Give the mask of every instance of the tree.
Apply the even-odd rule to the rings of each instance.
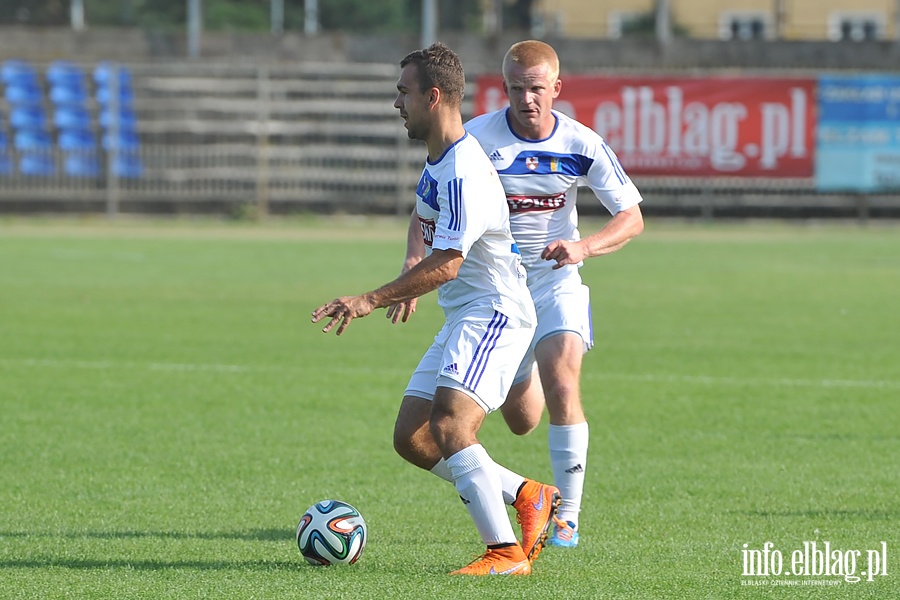
[[[0,24],[8,25],[13,24],[46,26],[59,25],[65,25],[69,23],[69,5],[68,0],[33,0],[29,1],[17,0],[0,0]]]
[[[419,26],[418,20],[420,13],[419,0],[319,0],[319,18],[322,29],[326,31],[346,31],[376,33],[417,31]],[[288,12],[288,5],[296,5],[295,12],[300,21],[300,27],[293,27],[302,30],[303,0],[294,0],[286,3],[285,11]]]
[[[374,33],[418,32],[421,25],[421,0],[319,0],[319,20],[323,30]],[[152,30],[183,30],[186,22],[186,0],[84,0],[85,19],[88,26],[135,26]],[[269,31],[271,0],[203,0],[204,30],[211,31],[232,29],[263,32]],[[69,0],[0,0],[0,24],[18,24],[40,26],[65,26],[69,24]],[[440,29],[445,30],[478,30],[481,22],[481,0],[443,0],[440,4]],[[303,31],[304,19],[304,0],[284,0],[284,21],[286,30]],[[521,7],[532,4],[532,0],[517,0],[508,5],[510,23],[521,17]]]

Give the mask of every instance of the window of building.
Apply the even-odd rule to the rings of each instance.
[[[655,30],[655,21],[653,13],[634,11],[610,11],[608,18],[607,34],[609,38],[618,39],[624,36],[646,34],[653,34]]]
[[[884,14],[876,12],[834,12],[829,15],[828,23],[829,39],[836,41],[860,41],[875,40],[883,38],[885,34],[885,21]]]
[[[536,40],[547,35],[557,35],[561,36],[565,35],[565,21],[563,12],[548,12],[533,11],[531,19],[531,34]]]
[[[750,40],[765,39],[773,37],[773,26],[770,15],[764,12],[739,12],[729,11],[721,14],[719,20],[719,38],[727,40]]]

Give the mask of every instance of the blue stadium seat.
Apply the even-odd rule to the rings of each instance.
[[[49,98],[54,107],[53,124],[58,130],[57,145],[63,152],[62,166],[65,174],[72,177],[98,177],[102,172],[101,163],[98,153],[97,139],[94,130],[92,117],[88,107],[90,97],[86,74],[82,67],[68,60],[57,60],[49,65],[46,72],[46,78],[50,86]]]
[[[93,132],[89,130],[66,129],[60,132],[58,138],[58,146],[63,150],[76,150],[80,151],[89,150],[95,150],[97,146],[95,137]]]
[[[16,60],[5,60],[0,67],[0,78],[5,86],[4,95],[10,106],[10,121],[12,141],[18,158],[18,169],[21,174],[32,176],[53,176],[57,174],[54,150],[54,140],[48,128],[49,124],[44,104],[46,98],[43,85],[36,69],[28,61]],[[5,149],[6,140],[0,149],[0,173],[5,172],[13,166],[12,154]],[[85,81],[82,73],[81,80]],[[77,81],[76,77],[70,80]],[[83,99],[87,99],[86,93]]]
[[[138,153],[140,141],[136,128],[137,123],[135,114],[132,107],[134,99],[132,84],[133,79],[131,71],[125,67],[105,60],[98,64],[92,73],[96,86],[95,97],[101,109],[98,120],[103,131],[102,148],[109,152],[114,151],[110,168],[115,176],[123,178],[139,178],[143,172],[143,166]],[[116,98],[112,97],[112,84],[114,82],[118,92]],[[111,100],[115,100],[117,110],[113,113]],[[115,135],[109,130],[115,125]]]
[[[0,68],[0,77],[5,87],[4,96],[11,105],[38,104],[43,101],[43,92],[38,74],[35,68],[28,62],[16,59],[11,59],[3,62]]]
[[[139,137],[136,131],[123,129],[119,131],[117,136],[114,137],[110,132],[106,132],[103,136],[102,143],[104,149],[109,150],[116,149],[120,151],[133,151],[138,149],[140,144]]]
[[[23,82],[7,83],[4,94],[7,101],[12,105],[37,105],[43,103],[43,91],[39,85]]]
[[[51,63],[46,72],[46,78],[50,85],[49,99],[56,105],[84,105],[89,98],[89,94],[85,75],[81,67],[69,61],[59,60]]]
[[[100,163],[96,152],[92,151],[67,152],[64,158],[64,170],[67,175],[77,177],[95,177],[99,176],[101,172]]]
[[[15,59],[9,59],[0,64],[0,79],[5,85],[14,84],[31,84],[35,86],[39,86],[39,78],[36,69],[29,63],[23,60]]]
[[[13,162],[12,157],[9,151],[8,140],[4,131],[0,128],[0,175],[10,175],[13,171]]]
[[[74,105],[81,106],[87,103],[89,95],[86,89],[82,86],[76,84],[70,85],[62,85],[56,84],[51,87],[49,95],[51,102],[55,105]]]
[[[134,111],[128,108],[121,108],[118,112],[118,125],[119,129],[136,130],[137,120]],[[114,113],[107,108],[100,111],[98,119],[100,126],[104,129],[110,129],[112,118]]]
[[[80,106],[65,106],[56,107],[53,118],[53,124],[58,128],[62,130],[68,129],[81,130],[90,130],[92,127],[92,120],[91,115],[87,108]]]
[[[47,117],[43,108],[39,105],[14,105],[10,111],[10,124],[15,130],[22,129],[46,129],[47,123]]]
[[[118,102],[119,106],[129,106],[133,104],[133,90],[129,87],[120,87],[118,91]],[[111,103],[112,97],[112,93],[110,87],[98,87],[96,91],[96,99],[99,104],[105,107]]]
[[[37,129],[19,129],[14,132],[13,139],[14,145],[19,154],[19,172],[24,175],[37,176],[51,176],[56,174],[55,162],[52,154],[53,142],[52,137],[46,131]]]
[[[132,86],[133,78],[130,70],[123,66],[104,61],[98,64],[94,70],[93,77],[96,84],[96,100],[104,107],[111,103],[111,83],[115,80],[118,90],[118,96],[117,101],[120,106],[130,106],[133,102],[133,91]]]
[[[41,130],[22,129],[18,130],[14,133],[14,145],[17,150],[24,151],[30,151],[41,150],[48,151],[52,149],[53,143],[52,137],[45,131]]]
[[[112,171],[117,177],[126,178],[137,178],[141,177],[143,170],[142,163],[139,157],[133,153],[124,153],[116,156],[112,165]]]
[[[56,174],[56,167],[52,155],[47,152],[24,152],[20,154],[19,165],[19,170],[23,175],[38,176],[51,176]]]
[[[79,85],[84,88],[85,80],[85,74],[82,68],[73,62],[64,60],[58,60],[51,63],[48,67],[46,73],[47,80],[53,85]]]
[[[116,65],[109,61],[103,61],[96,66],[93,72],[93,78],[96,84],[101,87],[108,87],[112,78],[118,76],[118,83],[120,88],[131,88],[133,78],[130,71],[127,67],[120,65]]]

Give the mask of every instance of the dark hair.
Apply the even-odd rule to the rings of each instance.
[[[410,53],[399,62],[401,68],[414,63],[417,67],[417,75],[421,93],[435,86],[441,90],[451,105],[459,107],[463,100],[465,85],[465,75],[459,57],[448,47],[439,41],[426,48]]]

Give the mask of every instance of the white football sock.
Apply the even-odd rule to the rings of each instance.
[[[560,426],[549,425],[548,442],[555,485],[559,488],[562,498],[562,503],[559,510],[558,517],[563,520],[572,522],[577,526],[583,491],[589,436],[589,425],[585,422],[580,424]]]
[[[508,544],[517,542],[502,496],[501,480],[496,465],[480,444],[475,444],[456,453],[447,459],[446,463],[453,476],[455,486],[486,545]]]
[[[441,458],[430,471],[431,473],[448,482],[453,483],[453,477],[445,459]]]
[[[525,479],[524,477],[500,465],[495,463],[500,475],[502,485],[503,499],[506,504],[512,505],[516,498],[518,492]]]
[[[515,501],[518,491],[525,480],[523,476],[519,475],[500,465],[495,463],[501,478],[504,503],[511,505]],[[447,464],[446,460],[442,459],[429,471],[433,474],[453,484],[453,477]]]

